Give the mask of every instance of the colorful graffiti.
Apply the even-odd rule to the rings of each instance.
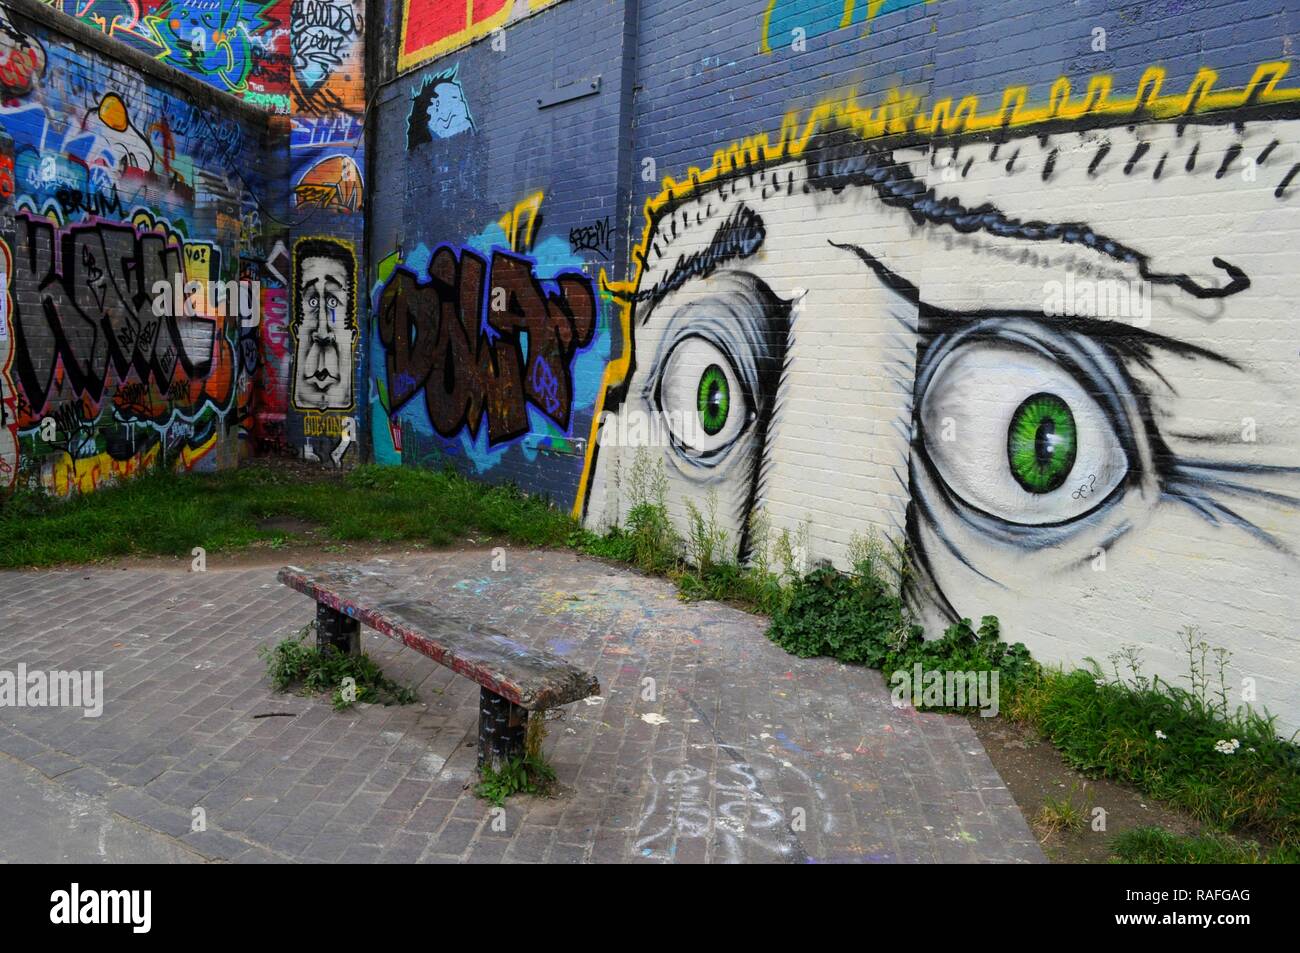
[[[220,272],[220,251],[210,243],[186,242],[163,222],[150,229],[111,223],[75,225],[59,230],[50,221],[23,213],[15,226],[16,283],[39,290],[39,301],[27,305],[21,297],[11,317],[16,344],[14,369],[23,397],[23,417],[29,424],[38,421],[55,404],[74,397],[97,405],[113,380],[125,381],[132,377],[162,393],[170,393],[175,383],[206,378],[219,360],[216,347],[221,337],[218,319],[176,308],[175,295],[154,293],[155,284],[171,287],[177,274],[196,281],[215,281]]]
[[[475,128],[458,76],[458,66],[426,76],[411,94],[412,105],[407,121],[407,150],[437,139],[446,139]]]
[[[360,41],[362,30],[360,7],[349,0],[293,0],[290,17],[295,112],[318,113],[343,111],[355,107],[361,85]]]
[[[48,0],[49,5],[148,55],[216,87],[248,99],[258,96],[274,98],[288,93],[276,64],[288,59],[287,41],[272,11],[282,0]]]
[[[352,409],[357,337],[356,297],[357,289],[357,263],[354,249],[347,243],[331,238],[305,238],[295,241],[293,261],[294,319],[291,328],[295,357],[292,394],[295,409],[314,411]]]
[[[10,96],[20,96],[30,92],[44,71],[46,63],[45,49],[36,41],[17,28],[4,10],[0,7],[0,89]]]
[[[401,261],[391,260],[381,267],[382,282],[374,291],[376,357],[382,356],[382,367],[372,366],[381,399],[380,419],[388,421],[383,443],[418,459],[420,446],[431,445],[444,455],[467,457],[478,471],[495,466],[512,447],[530,458],[542,449],[571,457],[581,445],[572,435],[584,425],[608,346],[608,334],[600,319],[600,297],[561,237],[540,239],[534,233],[542,200],[540,192],[521,203],[492,227],[463,245],[420,248]]]
[[[220,250],[210,243],[187,242],[164,222],[153,222],[142,212],[133,226],[104,222],[59,228],[49,221],[22,213],[16,224],[13,286],[38,290],[34,300],[19,294],[10,313],[13,342],[12,378],[17,388],[17,423],[26,442],[24,456],[42,464],[42,483],[56,492],[93,489],[101,479],[131,471],[156,443],[160,452],[188,467],[214,447],[225,413],[231,409],[238,372],[235,350],[222,319],[194,308],[195,299],[155,293],[157,284],[171,285],[176,274],[197,282],[214,281],[220,272]]]
[[[490,446],[521,436],[528,429],[527,403],[537,408],[561,427],[569,428],[573,391],[570,364],[576,351],[592,342],[595,322],[595,296],[589,279],[579,274],[562,274],[554,278],[555,289],[549,290],[535,277],[533,261],[504,251],[493,252],[490,263],[469,249],[454,250],[444,246],[435,251],[424,276],[399,268],[380,297],[379,333],[386,350],[390,400],[396,409],[421,392],[435,430],[444,437],[453,437],[466,427],[473,437],[485,416]],[[527,358],[523,337],[527,334]]]
[[[362,208],[363,186],[361,173],[354,160],[348,155],[333,155],[320,160],[303,174],[294,188],[296,206],[300,208],[317,208],[352,214]]]
[[[33,70],[31,88],[0,103],[0,123],[13,142],[13,151],[0,162],[0,189],[13,204],[12,237],[5,251],[3,319],[0,323],[1,486],[28,483],[59,493],[87,491],[150,466],[209,467],[233,461],[234,441],[223,441],[244,401],[237,325],[244,299],[237,282],[244,199],[230,180],[249,175],[257,157],[244,148],[245,134],[238,121],[200,108],[149,86],[140,76],[45,35],[45,27],[27,27],[27,38],[0,27],[0,35],[43,51],[44,69]],[[133,6],[83,4],[84,13],[102,17],[104,30],[125,36],[145,22]]]
[[[402,30],[398,61],[398,70],[406,70],[473,41],[520,18],[514,0],[402,0]],[[524,16],[553,4],[558,0],[529,0]]]

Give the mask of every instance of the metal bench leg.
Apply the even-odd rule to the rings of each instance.
[[[482,687],[480,693],[480,710],[478,744],[478,765],[480,769],[487,763],[495,771],[499,771],[510,760],[523,757],[529,711]]]
[[[355,656],[360,654],[360,625],[359,621],[335,610],[323,603],[317,602],[317,648],[322,652],[331,647],[346,655]]]

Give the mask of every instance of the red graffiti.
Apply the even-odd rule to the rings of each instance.
[[[37,79],[43,74],[46,63],[46,53],[39,43],[12,25],[3,12],[0,12],[0,88],[12,96],[24,95],[32,90]]]
[[[504,26],[516,16],[512,0],[405,0],[405,13],[403,19],[403,42],[399,55],[399,67],[405,68],[483,36],[493,30]],[[536,9],[557,0],[531,0],[530,9]]]

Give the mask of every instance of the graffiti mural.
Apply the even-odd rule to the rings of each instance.
[[[248,191],[230,183],[257,177],[241,123],[148,86],[138,75],[71,46],[42,27],[17,30],[11,13],[0,32],[9,42],[10,79],[17,75],[14,49],[27,49],[28,82],[8,82],[10,94],[0,105],[0,124],[13,142],[12,153],[0,158],[0,189],[12,204],[12,233],[4,255],[4,304],[0,311],[0,487],[28,484],[61,494],[82,492],[153,467],[206,468],[233,463],[236,441],[224,439],[237,424],[247,387],[238,332],[241,316],[256,309],[239,284],[241,228]],[[135,7],[86,4],[83,11],[102,16],[104,30],[126,36],[145,22]]]
[[[14,26],[6,12],[0,7],[0,88],[8,95],[19,96],[30,92],[44,71],[46,63],[45,49],[39,43]]]
[[[216,87],[261,105],[275,108],[288,91],[280,64],[288,61],[288,36],[281,28],[278,11],[288,0],[71,0],[48,0],[50,6],[148,55]]]
[[[195,308],[193,299],[155,292],[157,284],[170,285],[178,274],[194,281],[214,281],[220,273],[220,250],[208,243],[186,242],[166,225],[96,223],[57,228],[50,221],[23,213],[17,221],[12,280],[15,287],[38,289],[38,297],[30,302],[21,294],[13,304],[9,332],[12,337],[12,379],[17,389],[17,422],[32,463],[41,462],[43,483],[55,492],[92,489],[105,477],[133,472],[136,465],[161,453],[188,466],[211,449],[231,406],[238,372],[234,347],[220,317]],[[53,419],[55,440],[42,430]],[[109,461],[133,461],[125,470]]]
[[[532,458],[541,448],[572,458],[582,443],[573,436],[584,429],[609,337],[600,324],[600,298],[592,281],[567,254],[567,242],[558,236],[541,240],[534,233],[542,198],[540,193],[523,202],[497,224],[462,246],[442,245],[430,251],[422,248],[381,268],[382,281],[374,295],[377,353],[383,356],[382,374],[374,367],[383,407],[377,412],[392,425],[383,442],[404,455],[417,454],[417,445],[432,444],[442,455],[467,458],[478,471],[498,465],[511,448]]]
[[[296,206],[300,208],[317,208],[352,214],[361,208],[363,189],[361,173],[354,159],[347,155],[333,155],[320,160],[304,172],[294,189]]]
[[[514,0],[401,0],[402,7],[401,28],[401,41],[398,58],[398,70],[406,70],[473,41],[518,19],[518,7]],[[554,4],[558,0],[528,0],[523,16]]]
[[[670,511],[685,532],[685,503],[715,493],[722,527],[748,556],[755,512],[806,513],[819,555],[843,562],[855,518],[907,544],[910,600],[930,630],[985,612],[1048,658],[1127,637],[1106,619],[1142,618],[1173,634],[1187,606],[1230,603],[1252,631],[1276,631],[1266,606],[1244,607],[1232,598],[1262,571],[1277,579],[1296,572],[1300,465],[1283,422],[1300,397],[1293,375],[1273,374],[1258,341],[1229,330],[1262,315],[1288,313],[1295,301],[1260,229],[1300,201],[1300,91],[1278,87],[1287,65],[1270,62],[1242,89],[1216,90],[1207,70],[1187,89],[1162,94],[1163,73],[1152,67],[1131,97],[1098,95],[1107,78],[1076,92],[1062,79],[1042,108],[1009,98],[1001,110],[892,100],[873,110],[840,101],[788,119],[779,136],[736,144],[650,201],[634,279],[613,289],[623,309],[626,357],[610,364],[588,451],[587,483],[574,510],[596,528],[623,520],[614,481],[633,453],[611,440],[634,414],[694,420],[648,452],[665,467]],[[1213,201],[1222,212],[1212,232],[1171,232],[1161,224]],[[1207,532],[1251,566],[1248,575],[1216,559],[1212,574],[1201,569]],[[825,464],[802,462],[791,447],[828,427]],[[1153,607],[1151,591],[1179,593],[1176,606]],[[1208,391],[1252,395],[1243,402],[1220,400]],[[1140,201],[1152,216],[1130,214]]]
[[[294,314],[291,330],[295,354],[292,399],[295,408],[308,411],[349,410],[354,404],[352,391],[357,337],[356,297],[357,265],[354,249],[345,242],[327,238],[306,238],[295,241],[293,270]]]
[[[290,18],[295,112],[322,113],[355,108],[358,97],[355,92],[361,85],[360,39],[362,34],[361,8],[351,0],[292,0]]]
[[[407,149],[431,142],[434,138],[446,139],[475,128],[462,87],[457,77],[458,67],[426,76],[411,94],[412,106],[407,121]]]
[[[565,273],[554,278],[555,288],[550,291],[538,281],[528,258],[496,250],[489,261],[469,250],[441,247],[435,252],[423,276],[400,268],[380,296],[379,333],[387,352],[389,394],[394,408],[422,393],[435,431],[448,438],[465,429],[475,436],[485,416],[490,446],[521,436],[528,428],[528,403],[566,430],[571,420],[573,388],[570,365],[576,351],[590,343],[594,332],[595,296],[588,277]],[[520,336],[527,334],[528,357]]]

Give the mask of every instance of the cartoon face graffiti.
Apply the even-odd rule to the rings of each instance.
[[[350,246],[334,239],[301,239],[294,248],[294,312],[295,368],[292,394],[294,406],[302,410],[344,410],[353,407],[352,387],[356,330],[355,307],[355,256]]]
[[[435,138],[444,139],[475,129],[460,81],[456,78],[457,66],[452,69],[428,76],[412,94],[412,108],[408,118],[408,149],[431,141]]]
[[[84,128],[95,136],[98,149],[105,161],[110,163],[114,172],[132,170],[153,171],[156,158],[152,145],[142,132],[132,124],[125,104],[117,93],[108,93],[101,100],[97,109],[86,117]]]
[[[645,450],[667,475],[669,509],[681,533],[687,529],[686,502],[714,493],[721,524],[744,558],[754,545],[752,515],[760,508],[778,529],[810,526],[812,555],[845,566],[853,533],[882,532],[909,547],[911,600],[930,633],[963,616],[998,615],[1008,636],[1046,658],[1081,660],[1144,639],[1148,670],[1178,673],[1176,632],[1190,620],[1219,618],[1231,604],[1235,625],[1282,644],[1288,636],[1282,580],[1294,577],[1300,527],[1293,517],[1300,463],[1292,433],[1300,381],[1274,370],[1270,353],[1300,352],[1300,330],[1286,318],[1299,302],[1283,271],[1269,265],[1277,234],[1294,228],[1292,170],[1300,159],[1300,121],[1249,121],[1219,114],[1166,123],[1107,124],[1055,132],[885,148],[852,132],[821,129],[795,157],[750,163],[667,200],[653,213],[638,281],[627,292],[631,338],[627,376],[609,392],[589,476],[586,519],[595,528],[626,518],[633,451],[611,436],[633,433],[631,418],[662,416],[669,438]],[[1278,675],[1268,687],[1272,710],[1300,710],[1295,681]],[[1279,323],[1269,344],[1233,329],[1266,316]],[[1213,228],[1187,228],[1188,218],[1213,205]],[[1237,166],[1248,157],[1258,181],[1244,183]]]

